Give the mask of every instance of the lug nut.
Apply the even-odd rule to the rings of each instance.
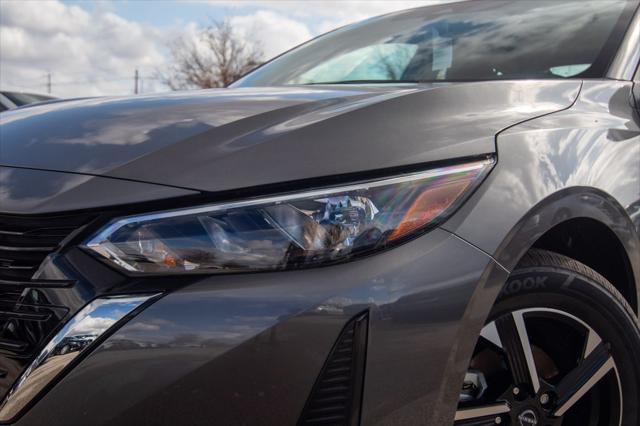
[[[514,395],[519,395],[520,393],[520,389],[518,387],[514,387],[512,392],[513,392]]]
[[[550,399],[549,395],[545,393],[544,393],[540,396],[539,400],[542,405],[545,405],[549,403]]]

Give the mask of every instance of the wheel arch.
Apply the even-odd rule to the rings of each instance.
[[[567,220],[558,224],[549,230],[536,241],[532,248],[544,249],[561,254],[576,260],[588,266],[603,276],[622,294],[634,311],[638,314],[638,292],[636,288],[631,262],[622,244],[614,232],[603,223],[589,217],[580,217]]]
[[[455,398],[449,391],[461,383],[467,370],[477,337],[498,297],[521,258],[532,248],[544,248],[571,257],[566,251],[571,247],[562,247],[555,239],[569,230],[572,237],[581,232],[596,232],[607,239],[607,247],[596,247],[594,253],[614,247],[621,250],[624,258],[619,262],[629,269],[625,272],[626,281],[615,280],[618,288],[622,288],[630,304],[637,312],[640,296],[640,239],[627,212],[615,198],[600,189],[586,186],[573,186],[560,189],[542,198],[523,213],[517,213],[519,217],[511,228],[503,234],[499,227],[501,221],[494,219],[488,224],[482,220],[487,214],[496,213],[495,204],[489,202],[476,212],[475,217],[478,221],[469,221],[469,211],[463,212],[460,221],[473,224],[470,229],[481,227],[485,233],[489,230],[495,230],[504,235],[497,243],[495,250],[487,250],[481,242],[467,239],[456,231],[456,226],[445,224],[444,228],[492,256],[495,261],[488,265],[470,299],[457,334],[458,346],[450,355],[446,376],[441,385],[440,400],[445,407]],[[603,273],[603,267],[592,262],[590,267],[606,277],[610,272]],[[493,195],[487,198],[493,201],[501,198],[502,194],[494,189]]]
[[[458,331],[459,346],[451,355],[447,378],[442,385],[442,402],[449,401],[446,390],[462,382],[478,336],[500,293],[508,281],[510,272],[514,270],[522,257],[533,248],[544,248],[548,250],[565,251],[560,244],[554,244],[554,238],[571,228],[572,233],[584,231],[579,225],[589,224],[588,231],[596,229],[601,235],[605,235],[612,247],[622,248],[624,257],[621,262],[629,268],[625,273],[628,281],[626,285],[619,282],[613,284],[624,289],[623,294],[637,313],[640,297],[640,239],[629,217],[623,207],[612,197],[604,191],[590,187],[575,186],[561,189],[542,199],[526,212],[506,234],[492,255],[495,262],[489,264],[467,306],[462,323],[466,325]],[[602,270],[600,265],[587,265],[604,275],[598,268]]]
[[[543,199],[527,212],[509,232],[494,254],[494,259],[509,271],[513,270],[526,252],[533,248],[541,248],[565,255],[581,262],[598,272],[610,281],[627,300],[637,315],[640,304],[640,239],[627,213],[615,198],[598,189],[590,187],[570,187],[558,191]]]

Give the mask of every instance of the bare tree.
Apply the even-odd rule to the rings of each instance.
[[[201,30],[197,41],[183,36],[173,41],[170,45],[171,62],[167,70],[159,73],[162,81],[174,90],[193,88],[207,88],[226,87],[241,76],[262,63],[263,53],[258,42],[245,41],[234,31],[228,19],[223,21],[214,21],[207,27]]]

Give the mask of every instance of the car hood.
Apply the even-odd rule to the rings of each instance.
[[[519,122],[569,107],[579,93],[580,81],[506,81],[494,82],[353,86],[349,85],[222,89],[148,96],[86,99],[52,103],[0,114],[0,165],[44,170],[69,172],[132,180],[211,192],[419,164],[448,159],[494,153],[497,132]]]

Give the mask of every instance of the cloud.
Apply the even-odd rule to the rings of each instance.
[[[0,86],[4,89],[16,89],[38,92],[46,92],[47,73],[51,72],[53,93],[62,96],[88,96],[109,93],[132,93],[134,70],[139,68],[143,75],[151,76],[154,69],[166,61],[162,48],[164,35],[156,28],[127,20],[107,10],[88,12],[77,6],[64,4],[57,1],[35,2],[1,1],[0,6]]]
[[[78,324],[73,330],[72,335],[85,335],[83,334],[99,335],[105,330],[109,328],[116,322],[113,318],[101,317],[87,317]]]
[[[306,21],[312,21],[316,24],[311,26],[311,33],[317,35],[344,25],[372,17],[396,11],[433,4],[454,2],[459,0],[402,0],[388,1],[354,0],[341,1],[329,0],[246,0],[242,1],[232,0],[223,1],[219,0],[210,0],[209,3],[214,6],[219,6],[223,4],[233,9],[239,10],[258,7],[262,9],[273,10]]]
[[[17,26],[22,28],[27,31],[47,35],[54,34],[60,32],[68,32],[81,31],[89,26],[90,22],[90,15],[78,6],[66,6],[58,2],[25,2],[9,1],[3,4],[2,13],[2,25]],[[73,26],[68,24],[73,22]]]
[[[259,42],[266,58],[271,58],[287,50],[312,38],[312,35],[307,26],[302,23],[286,17],[272,11],[260,10],[253,14],[241,16],[234,16],[230,18],[232,26],[243,38]]]
[[[258,7],[266,9],[278,10],[289,15],[301,17],[331,17],[341,20],[349,17],[354,21],[369,17],[400,10],[432,4],[452,2],[451,1],[425,0],[407,0],[385,1],[357,0],[338,1],[332,0],[247,0],[240,2],[233,0],[222,1],[218,0],[210,0],[210,4],[218,6],[222,4],[239,9],[250,7]]]
[[[385,1],[319,1],[313,0],[221,1],[182,3],[185,7],[192,7],[202,12],[200,22],[186,21],[180,16],[175,17],[172,25],[159,26],[136,21],[129,13],[129,20],[117,14],[118,7],[112,3],[82,3],[91,7],[63,3],[59,0],[35,1],[0,0],[0,88],[36,92],[47,92],[47,74],[51,74],[53,95],[65,97],[132,94],[134,85],[134,73],[137,68],[140,72],[144,92],[168,90],[156,77],[157,71],[166,67],[168,59],[168,44],[180,36],[196,39],[200,28],[206,25],[209,12],[218,11],[217,18],[227,17],[240,35],[250,42],[258,41],[267,59],[277,55],[319,34],[343,25],[388,12],[435,3],[429,0]],[[148,2],[155,7],[163,7],[163,2]]]

